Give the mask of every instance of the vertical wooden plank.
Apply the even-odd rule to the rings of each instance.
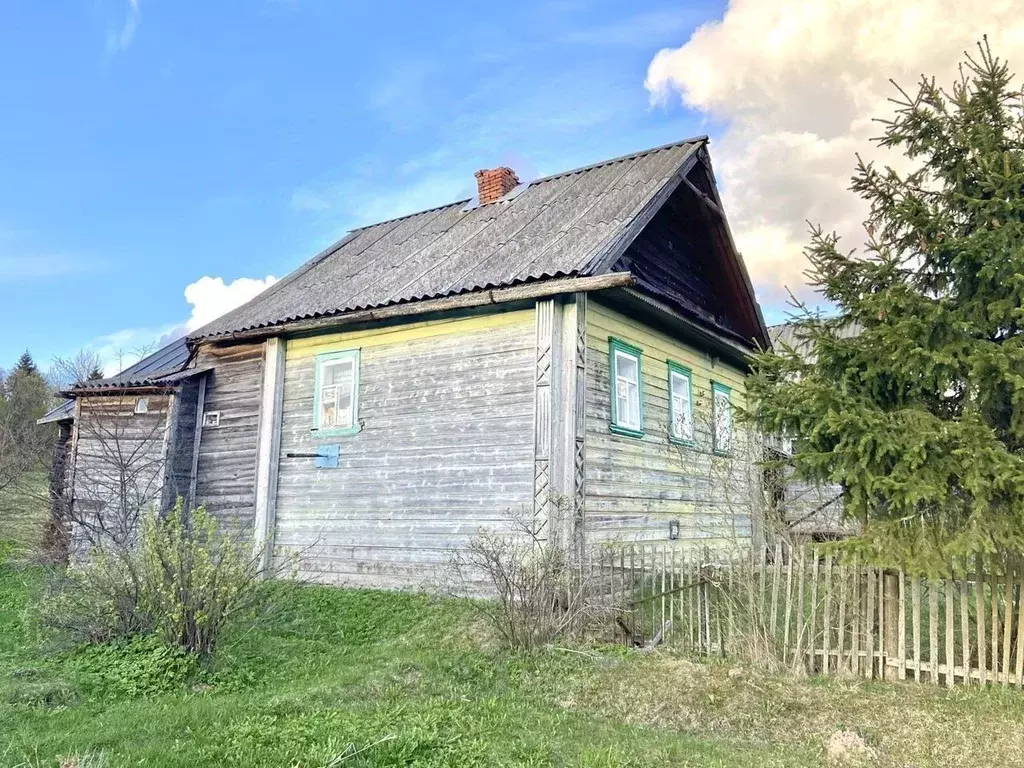
[[[837,623],[838,627],[837,636],[837,652],[836,668],[837,672],[844,669],[848,663],[844,651],[846,637],[847,609],[847,598],[849,575],[849,567],[841,564],[838,569],[839,587],[839,602]]]
[[[1018,582],[1018,591],[1017,600],[1018,604],[1017,625],[1017,646],[1015,676],[1017,685],[1024,688],[1024,571],[1017,576],[1022,580]]]
[[[921,682],[922,653],[921,655],[922,637],[922,605],[921,582],[921,577],[914,575],[912,585],[913,634],[914,656],[914,677],[917,682]]]
[[[786,579],[785,608],[783,642],[783,659],[785,663],[788,659],[790,654],[790,631],[792,619],[793,603],[794,554],[792,546],[789,546],[786,564]]]
[[[688,548],[683,552],[683,583],[685,587],[684,594],[686,598],[686,620],[688,628],[689,645],[691,650],[697,650],[700,638],[695,636],[696,619],[695,608],[697,599],[695,581],[691,566],[692,551]]]
[[[972,675],[969,610],[969,590],[966,575],[957,580],[957,590],[960,609],[961,649],[961,661],[963,669],[963,679],[965,685],[970,685],[972,681]]]
[[[874,675],[874,670],[876,639],[875,621],[876,585],[876,567],[869,564],[866,569],[866,604],[865,615],[866,637],[866,663],[863,670],[864,677],[871,679]]]
[[[955,680],[954,617],[954,592],[952,580],[948,579],[945,582],[945,633],[946,681],[947,687],[953,687]]]
[[[661,614],[661,625],[660,630],[664,635],[666,626],[667,616],[667,611],[666,600],[671,599],[671,595],[667,595],[667,549],[664,543],[661,547],[661,577],[660,598],[659,598]]]
[[[734,609],[734,603],[737,598],[735,585],[737,580],[736,577],[736,569],[737,567],[735,553],[730,553],[728,565],[728,587],[729,591],[728,610],[728,619],[727,644],[732,648],[736,637],[736,633]]]
[[[773,642],[775,642],[777,626],[777,611],[779,599],[781,576],[782,542],[780,538],[775,544],[772,574],[771,612],[769,622],[769,629]]]
[[[1000,636],[999,625],[999,579],[994,573],[988,580],[991,612],[989,634],[990,632],[991,652],[990,660],[992,673],[990,678],[994,684],[1001,681],[999,663],[999,640]]]
[[[811,612],[808,636],[809,667],[812,672],[816,669],[817,639],[817,616],[819,569],[819,551],[816,547],[811,549]]]
[[[681,585],[677,578],[677,550],[676,546],[672,545],[671,550],[671,560],[669,574],[669,589],[671,592],[669,606],[669,622],[672,628],[671,631],[675,636],[676,620],[675,609],[679,594],[676,590]]]
[[[861,565],[855,560],[850,567],[852,593],[850,607],[853,615],[852,620],[850,650],[851,648],[850,670],[852,674],[857,675],[861,674],[861,660],[860,651],[862,616],[863,608],[861,589]]]
[[[931,681],[934,685],[939,683],[938,639],[939,619],[939,583],[933,580],[928,584],[929,598],[929,658],[931,674]]]
[[[979,684],[983,686],[987,683],[987,660],[986,656],[987,648],[985,632],[985,607],[986,591],[984,573],[984,556],[979,553],[976,558],[975,599],[975,606],[979,675]]]
[[[766,605],[767,549],[763,547],[760,553],[759,582],[759,590],[757,596],[757,613],[759,625],[757,631],[767,631],[768,625],[765,620],[766,616],[765,609]]]
[[[255,498],[254,539],[254,555],[260,562],[262,571],[267,572],[272,562],[276,524],[277,481],[282,427],[286,342],[277,336],[266,340],[264,352],[263,374],[257,437],[257,456]]]
[[[806,559],[805,555],[806,547],[800,546],[798,553],[797,605],[796,644],[793,656],[794,669],[798,664],[803,664],[802,650],[807,628],[807,610],[805,604]]]
[[[833,571],[833,555],[830,549],[826,554],[825,562],[824,585],[823,632],[822,640],[823,662],[822,670],[826,675],[831,669],[831,642],[832,627],[831,618]]]
[[[899,631],[900,625],[898,612],[900,607],[899,584],[899,576],[897,572],[887,571],[882,573],[883,583],[881,592],[880,617],[884,618],[883,633],[884,639],[880,664],[880,671],[883,678],[888,679],[898,674],[900,646],[899,639]],[[890,660],[895,660],[896,664],[892,664]]]
[[[1004,582],[1003,640],[1002,659],[1002,674],[1001,681],[1008,685],[1011,681],[1011,655],[1013,612],[1013,576],[1009,565],[1007,565]]]
[[[899,664],[898,677],[901,681],[906,679],[906,657],[907,653],[906,632],[906,575],[901,569],[898,573],[898,620],[897,649]]]

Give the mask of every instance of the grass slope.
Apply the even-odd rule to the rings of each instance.
[[[0,563],[0,766],[56,766],[70,756],[79,756],[72,766],[341,766],[822,766],[825,740],[840,725],[857,729],[877,747],[880,765],[950,766],[1019,764],[1024,747],[1018,724],[1024,717],[1024,699],[1005,690],[948,692],[924,687],[865,685],[728,675],[725,667],[696,665],[668,655],[641,656],[616,649],[556,650],[527,657],[508,656],[488,649],[462,605],[403,594],[307,587],[287,594],[286,609],[267,628],[232,638],[210,670],[144,640],[122,648],[57,650],[35,624],[31,601],[41,586],[41,573]]]

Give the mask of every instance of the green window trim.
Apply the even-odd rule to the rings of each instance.
[[[694,402],[693,404],[694,392],[692,370],[688,367],[671,360],[667,360],[668,374],[669,412],[669,422],[668,429],[670,442],[680,445],[692,447],[695,443]],[[672,386],[672,374],[677,374],[684,377],[688,380],[689,395],[688,402],[688,417],[691,436],[689,438],[679,436],[674,434],[674,427],[676,422],[675,401]]]
[[[609,352],[611,415],[610,431],[615,434],[632,437],[641,438],[645,435],[643,428],[644,420],[643,393],[642,357],[643,350],[620,339],[613,337],[609,337]],[[636,360],[637,368],[637,392],[638,426],[626,425],[620,423],[617,404],[618,376],[617,353],[632,357]]]
[[[358,416],[360,365],[360,351],[359,348],[319,354],[315,357],[314,394],[314,407],[312,432],[315,437],[331,437],[353,435],[361,431],[361,426]],[[353,362],[352,387],[352,411],[351,426],[347,427],[320,426],[321,412],[321,381],[322,369],[325,363],[349,359]]]
[[[716,381],[712,381],[712,430],[713,452],[717,455],[722,456],[726,456],[730,455],[734,433],[733,407],[732,404],[732,388],[722,383]],[[724,448],[719,446],[718,430],[717,395],[719,393],[725,395],[729,404],[729,423],[728,446]]]

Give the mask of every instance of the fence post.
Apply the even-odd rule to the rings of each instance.
[[[893,571],[885,571],[883,576],[884,582],[883,588],[884,620],[883,632],[884,636],[881,662],[880,666],[883,678],[885,677],[889,667],[889,658],[898,659],[901,645],[899,638],[899,611],[900,607],[899,598],[899,583],[898,576]]]

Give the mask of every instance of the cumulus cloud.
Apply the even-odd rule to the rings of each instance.
[[[764,304],[780,305],[788,285],[807,296],[803,278],[807,220],[837,231],[851,248],[863,241],[864,204],[847,190],[857,153],[899,167],[902,160],[874,147],[870,140],[881,132],[873,119],[893,113],[888,99],[896,93],[888,78],[911,90],[922,74],[935,75],[940,83],[951,84],[964,51],[987,34],[995,54],[1009,58],[1011,67],[1024,72],[1024,59],[1013,58],[1024,46],[1024,17],[1016,0],[803,0],[731,0],[722,19],[702,25],[682,47],[660,50],[649,64],[645,85],[654,104],[668,105],[678,99],[722,128],[712,152],[734,232]]]
[[[278,281],[276,277],[269,275],[262,279],[242,277],[226,283],[222,277],[203,276],[186,287],[184,293],[186,300],[192,308],[186,327],[189,332],[193,331],[223,315],[248,301]]]

